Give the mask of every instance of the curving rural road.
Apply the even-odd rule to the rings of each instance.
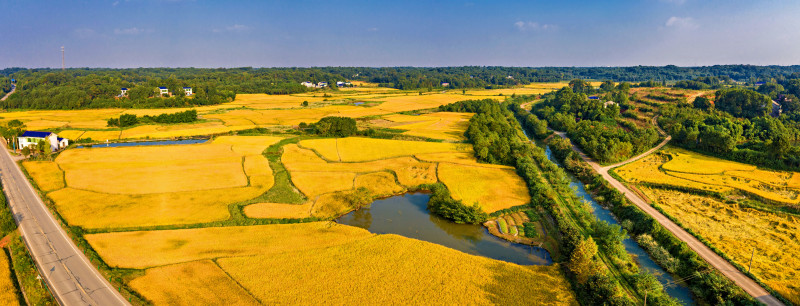
[[[39,197],[7,149],[5,140],[0,138],[0,171],[0,176],[8,202],[22,237],[36,263],[38,269],[59,304],[64,305],[130,305],[97,270],[67,235]]]
[[[16,89],[16,85],[14,84],[12,84],[12,89],[5,95],[1,98],[0,97],[0,101],[3,101],[7,99],[10,95],[14,93]]]
[[[587,163],[615,188],[621,192],[633,203],[639,208],[651,216],[679,239],[687,243],[687,245],[718,271],[730,279],[737,285],[760,302],[770,306],[775,305],[784,305],[782,302],[771,295],[757,283],[741,272],[727,261],[718,255],[695,237],[673,222],[620,182],[609,174],[610,169],[624,165],[642,158],[656,151],[665,145],[671,140],[671,136],[667,136],[659,145],[638,156],[617,164],[603,167],[593,160],[573,143],[573,149]],[[566,132],[554,132],[563,138],[567,138]]]

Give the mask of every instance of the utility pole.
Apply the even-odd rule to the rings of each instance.
[[[752,262],[754,255],[755,249],[753,246],[753,250],[752,250],[750,262],[748,268],[748,272],[749,274],[752,266]]]
[[[64,46],[61,46],[62,58],[62,71],[66,70],[65,69],[65,63],[64,50],[65,52]]]

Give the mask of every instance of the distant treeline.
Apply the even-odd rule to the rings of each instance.
[[[237,93],[291,94],[314,90],[301,85],[302,81],[327,82],[335,88],[335,82],[349,80],[374,82],[386,87],[408,90],[442,88],[496,88],[528,84],[532,82],[551,82],[584,79],[639,82],[652,85],[662,84],[668,81],[685,81],[678,86],[690,88],[710,86],[737,81],[753,84],[758,81],[782,82],[787,79],[800,77],[800,66],[770,66],[723,65],[706,67],[648,66],[620,67],[547,67],[539,68],[479,66],[431,68],[416,67],[367,68],[363,67],[275,68],[249,68],[208,69],[204,68],[72,69],[65,70],[8,68],[0,71],[0,76],[18,79],[19,92],[0,105],[4,108],[61,109],[116,107],[129,107],[142,108],[216,104],[234,99]],[[156,90],[158,86],[167,87],[174,96],[163,99]],[[194,97],[184,97],[182,87],[193,87]],[[119,97],[121,87],[130,89],[126,97]]]

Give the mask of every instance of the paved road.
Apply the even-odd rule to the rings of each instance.
[[[642,158],[654,152],[664,146],[672,137],[668,137],[654,148],[640,155],[618,164],[604,167],[601,166],[587,155],[579,148],[573,144],[573,148],[585,162],[586,162],[615,188],[621,192],[632,202],[638,207],[656,220],[679,239],[687,243],[689,247],[720,272],[731,280],[749,294],[761,302],[767,305],[784,305],[782,302],[771,295],[758,284],[740,271],[723,258],[718,255],[704,244],[658,211],[616,179],[610,175],[608,171],[612,168],[626,164]],[[563,138],[567,138],[566,132],[554,132]]]
[[[16,85],[14,84],[12,84],[12,88],[10,92],[9,92],[4,96],[1,99],[0,97],[0,101],[3,101],[7,99],[10,95],[14,93],[16,89]]]
[[[54,218],[38,196],[6,148],[4,139],[0,138],[0,175],[9,204],[22,236],[38,267],[39,271],[59,304],[64,305],[130,305],[96,269],[70,239]]]

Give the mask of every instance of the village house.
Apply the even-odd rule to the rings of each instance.
[[[781,104],[774,100],[772,102],[770,116],[774,117],[778,117],[781,115],[782,111],[782,109]]]
[[[117,97],[123,97],[127,95],[127,93],[128,89],[126,88],[121,88],[120,91],[121,89],[120,95]]]
[[[441,85],[442,87],[446,87],[450,85],[450,83],[448,82],[442,82]]]
[[[190,96],[194,93],[192,93],[192,88],[190,87],[183,87],[183,89],[185,92],[186,96]]]
[[[161,86],[163,87],[158,87],[159,93],[161,96],[168,95],[169,95],[169,92],[167,87],[165,87]]]
[[[28,147],[31,146],[36,147],[40,141],[44,141],[47,144],[49,144],[52,151],[56,151],[60,149],[66,148],[69,144],[69,140],[65,138],[58,137],[58,135],[54,133],[50,132],[32,131],[25,131],[22,135],[18,137],[18,141],[20,148]]]
[[[300,84],[309,88],[313,88],[316,87],[315,84],[309,81],[304,81],[306,82],[301,82]]]
[[[604,103],[603,107],[606,108],[610,106],[616,105],[617,103],[613,101],[608,101],[604,102]]]
[[[326,82],[319,82],[317,85],[318,88],[323,88],[328,86],[328,83]]]

